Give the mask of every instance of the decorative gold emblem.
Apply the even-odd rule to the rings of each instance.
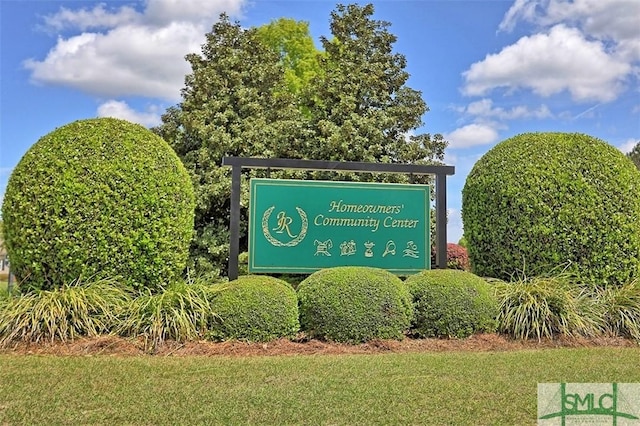
[[[349,241],[343,241],[340,245],[341,252],[340,256],[348,256],[355,255],[356,253],[356,244],[354,240],[353,239]]]
[[[409,241],[407,244],[407,248],[403,250],[403,257],[406,257],[419,258],[419,253],[417,245],[413,241]]]
[[[331,256],[331,253],[328,251],[333,247],[333,243],[331,239],[329,239],[325,241],[320,241],[316,239],[313,244],[316,246],[316,251],[315,256],[320,255],[327,256]]]
[[[367,257],[373,257],[374,255],[374,253],[372,249],[375,245],[376,244],[370,241],[368,241],[364,243],[364,245],[366,249],[365,250],[364,256]]]
[[[287,216],[285,211],[279,212],[277,216],[277,226],[273,230],[279,234],[286,233],[292,240],[284,243],[273,237],[270,232],[269,219],[276,206],[272,206],[264,212],[262,220],[262,228],[265,238],[273,245],[279,247],[292,247],[297,245],[305,238],[308,228],[308,221],[306,213],[300,207],[295,207],[301,219],[301,231],[296,235],[292,235],[289,227],[293,221],[293,218]]]
[[[395,257],[396,251],[396,245],[394,241],[393,240],[389,240],[386,244],[385,250],[383,253],[382,257],[386,257],[388,255],[394,255]]]

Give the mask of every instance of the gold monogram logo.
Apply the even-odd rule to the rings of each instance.
[[[277,226],[270,230],[269,221],[270,217],[276,206],[272,206],[264,212],[262,220],[262,228],[264,236],[272,245],[280,247],[290,247],[295,246],[301,242],[305,238],[308,227],[308,221],[306,213],[300,207],[295,207],[301,219],[301,231],[296,235],[292,235],[290,228],[290,226],[293,222],[293,218],[288,216],[285,211],[279,212],[277,216]],[[282,234],[286,233],[292,240],[285,242],[280,241],[271,235],[271,230],[275,231],[278,234]]]

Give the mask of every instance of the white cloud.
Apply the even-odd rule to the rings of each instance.
[[[245,0],[147,0],[147,7],[145,11],[145,17],[151,22],[157,25],[165,26],[173,22],[184,22],[210,24],[216,20],[221,12],[225,12],[231,16],[237,16],[241,15]]]
[[[516,0],[507,12],[499,26],[499,31],[512,31],[516,25],[518,20],[533,21],[536,15],[536,8],[538,5],[538,1],[526,0]]]
[[[538,95],[546,97],[566,91],[570,92],[574,100],[581,101],[595,100],[604,102],[614,100],[624,88],[623,80],[632,69],[630,64],[621,61],[608,54],[602,42],[587,40],[578,29],[557,25],[547,33],[541,33],[521,38],[515,44],[505,47],[500,53],[487,55],[484,60],[475,63],[463,74],[465,81],[463,93],[474,96],[482,96],[497,88],[505,88],[511,91],[523,88],[530,89]]]
[[[640,143],[640,140],[632,139],[628,139],[628,140],[621,144],[617,146],[619,150],[626,154],[627,153],[631,152],[635,146],[639,143]]]
[[[105,4],[100,4],[91,9],[72,10],[62,7],[56,14],[44,16],[45,30],[56,32],[71,28],[83,31],[91,29],[108,28],[113,28],[121,25],[133,23],[140,20],[141,16],[135,9],[129,6],[124,6],[113,12],[106,9]]]
[[[146,127],[152,127],[161,124],[161,108],[154,106],[149,107],[146,112],[141,112],[133,110],[128,104],[122,101],[110,100],[98,106],[97,113],[98,117],[110,117],[123,119],[132,122],[140,124]]]
[[[34,83],[60,85],[77,88],[88,93],[111,97],[131,95],[158,97],[173,101],[179,98],[185,75],[191,70],[184,58],[185,54],[199,51],[212,24],[223,11],[234,17],[239,15],[246,0],[147,0],[142,11],[138,12],[127,6],[114,10],[107,10],[105,5],[98,5],[92,9],[64,10],[45,18],[45,24],[52,30],[72,29],[82,33],[66,37],[59,36],[56,44],[43,60],[29,59],[24,64],[31,73],[31,79]],[[101,32],[87,30],[100,28],[107,30]]]
[[[495,118],[503,120],[510,120],[528,118],[535,118],[539,119],[548,118],[552,116],[551,112],[547,106],[543,104],[538,108],[532,111],[527,105],[521,105],[513,107],[509,109],[494,106],[494,102],[492,99],[484,98],[480,100],[472,102],[465,107],[456,109],[458,112],[470,115],[475,117],[488,118]]]
[[[508,11],[500,24],[499,29],[503,31],[511,31],[519,21],[529,22],[546,29],[560,23],[578,28],[586,37],[606,41],[612,54],[622,60],[628,62],[640,61],[640,1],[634,0],[517,0]]]
[[[455,149],[466,148],[476,146],[492,144],[498,140],[498,132],[496,129],[496,125],[492,123],[473,123],[464,126],[444,135],[444,138],[449,141],[449,149]]]
[[[567,23],[581,28],[585,33],[592,37],[622,41],[634,39],[640,36],[640,27],[637,20],[640,15],[640,3],[636,0],[575,0],[571,1],[561,0],[517,0],[509,10],[498,28],[504,31],[511,31],[519,20],[536,24],[543,27],[549,27],[561,23]]]

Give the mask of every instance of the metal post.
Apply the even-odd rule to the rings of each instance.
[[[238,278],[239,236],[240,214],[240,194],[241,172],[242,167],[239,165],[234,165],[232,168],[232,177],[230,213],[230,242],[229,265],[229,281],[234,280]]]
[[[438,173],[436,176],[436,264],[438,269],[446,269],[447,265],[447,213],[446,208],[447,204],[446,189],[446,175]]]

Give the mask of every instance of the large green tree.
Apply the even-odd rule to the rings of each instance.
[[[191,246],[189,266],[200,273],[219,273],[224,270],[228,255],[229,234],[230,170],[221,166],[222,156],[293,157],[301,150],[301,124],[299,114],[292,95],[286,88],[283,68],[277,53],[260,41],[255,28],[244,29],[237,23],[231,23],[225,14],[206,36],[206,42],[202,47],[202,54],[190,54],[186,57],[193,71],[186,76],[181,103],[169,109],[162,117],[162,124],[154,130],[170,143],[191,173],[196,193],[195,236]],[[241,232],[245,234],[246,220],[243,219]],[[246,209],[242,215],[246,219]]]
[[[282,19],[259,28],[244,29],[223,15],[209,33],[201,55],[193,54],[187,56],[193,72],[186,77],[181,104],[168,110],[156,131],[172,145],[193,176],[197,202],[195,223],[196,235],[191,248],[191,266],[198,271],[224,272],[228,255],[229,231],[230,170],[221,167],[222,156],[249,156],[402,163],[436,163],[442,161],[446,144],[441,135],[415,134],[422,125],[422,115],[429,110],[419,92],[406,86],[409,75],[405,70],[406,58],[392,50],[396,37],[388,31],[389,23],[372,19],[373,6],[339,6],[331,15],[331,38],[321,38],[324,52],[316,50],[309,35],[308,24]],[[272,172],[271,176],[364,180],[373,179],[370,175],[338,175],[326,173],[302,173]],[[244,182],[242,200],[240,249],[246,250],[246,208],[248,199]],[[405,176],[381,176],[390,181],[408,180]],[[255,171],[243,171],[243,179],[261,174]]]
[[[422,116],[429,110],[420,93],[406,85],[409,76],[404,55],[392,51],[397,37],[388,31],[390,23],[371,19],[375,8],[370,4],[365,6],[351,5],[338,5],[335,11],[331,13],[331,38],[321,37],[325,53],[320,59],[320,74],[307,88],[305,100],[311,115],[309,124],[314,133],[313,149],[308,155],[315,158],[356,161],[412,163],[442,161],[446,144],[441,135],[413,134],[422,124]]]

